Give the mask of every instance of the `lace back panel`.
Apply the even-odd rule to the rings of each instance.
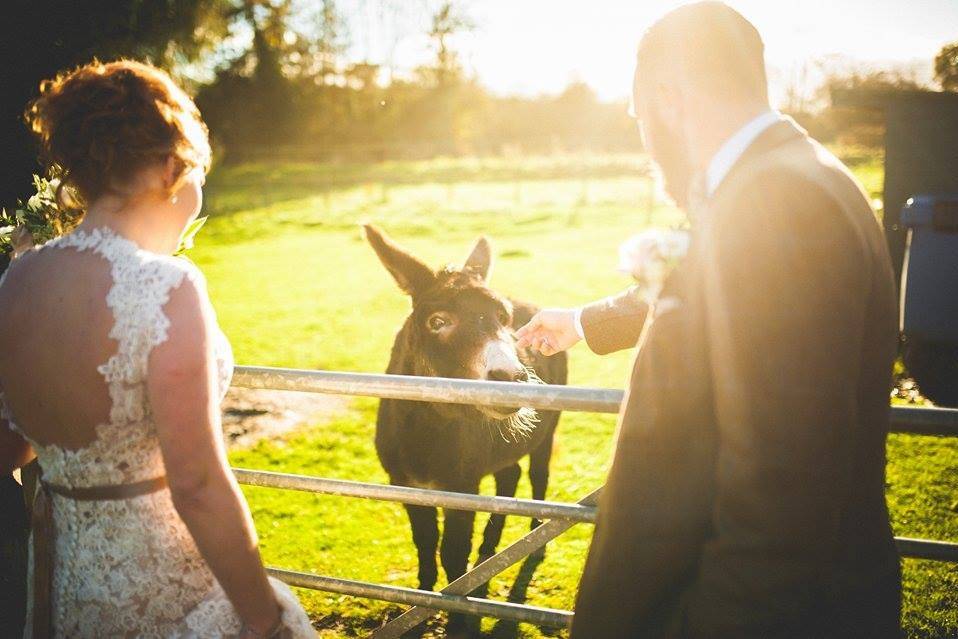
[[[70,487],[131,483],[164,474],[158,443],[150,416],[146,385],[147,364],[151,350],[166,340],[169,322],[163,311],[172,291],[186,278],[198,283],[202,276],[189,261],[141,250],[135,243],[105,228],[97,228],[90,231],[78,230],[49,242],[40,249],[70,248],[80,251],[92,251],[109,262],[112,282],[106,301],[113,314],[114,323],[109,335],[118,345],[115,354],[97,368],[107,383],[111,404],[108,422],[96,425],[94,442],[74,451],[54,445],[39,445],[33,442],[47,481]]]

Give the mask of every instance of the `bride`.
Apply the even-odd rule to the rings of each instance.
[[[287,586],[267,576],[260,557],[249,510],[228,467],[220,427],[219,404],[229,384],[233,365],[229,345],[218,328],[201,273],[189,262],[172,255],[185,228],[198,214],[210,152],[206,129],[193,102],[162,71],[137,62],[92,63],[41,85],[41,95],[28,109],[27,120],[39,140],[44,162],[63,171],[60,204],[87,211],[77,229],[15,259],[0,281],[0,475],[37,457],[44,476],[34,502],[27,637],[315,637],[304,611]]]

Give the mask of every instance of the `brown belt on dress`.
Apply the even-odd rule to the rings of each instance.
[[[165,475],[155,478],[128,484],[71,488],[49,483],[41,480],[34,496],[31,525],[33,537],[33,638],[38,639],[46,639],[52,636],[52,599],[54,552],[55,544],[51,493],[79,501],[100,501],[129,499],[153,493],[163,489],[168,485]]]

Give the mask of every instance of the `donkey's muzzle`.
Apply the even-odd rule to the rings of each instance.
[[[524,368],[523,368],[512,371],[497,369],[492,370],[487,373],[487,379],[491,381],[516,382],[525,382],[529,381],[528,371]]]
[[[510,418],[517,414],[522,409],[518,408],[495,407],[483,406],[477,406],[476,408],[483,414],[493,419],[500,420],[505,420]]]

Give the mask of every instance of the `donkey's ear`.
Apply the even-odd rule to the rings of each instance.
[[[488,281],[491,272],[493,257],[490,242],[484,237],[480,237],[476,242],[469,256],[466,260],[464,265],[464,269],[469,270],[479,275],[484,281]]]
[[[377,254],[380,260],[393,277],[401,289],[408,294],[413,296],[425,290],[435,282],[435,274],[429,267],[398,245],[377,227],[368,224],[363,226],[366,238]]]

